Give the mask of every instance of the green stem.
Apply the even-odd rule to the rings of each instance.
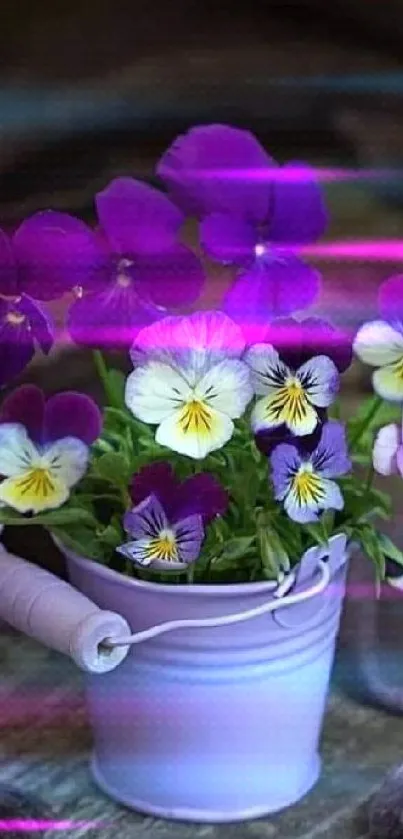
[[[108,369],[103,354],[100,350],[93,350],[93,356],[94,362],[99,378],[102,383],[109,405],[115,407],[119,407],[115,400],[113,390],[110,385],[108,374]]]
[[[368,472],[365,484],[365,487],[364,496],[367,496],[372,486],[373,481],[375,476],[375,472],[373,464],[371,462]]]
[[[369,426],[382,405],[383,401],[380,397],[376,397],[367,415],[352,438],[350,442],[351,449],[356,445],[362,436]]]

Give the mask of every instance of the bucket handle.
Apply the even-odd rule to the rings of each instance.
[[[169,621],[124,637],[108,638],[103,641],[103,646],[111,648],[138,644],[174,630],[194,628],[204,628],[225,626],[245,621],[276,610],[284,606],[289,606],[306,601],[323,592],[327,587],[330,581],[332,573],[327,562],[319,559],[320,580],[309,589],[282,597],[280,590],[284,590],[282,585],[274,595],[275,599],[249,610],[218,617],[199,619],[188,619]]]

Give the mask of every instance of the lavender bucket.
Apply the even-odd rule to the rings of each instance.
[[[316,548],[305,553],[294,576],[277,591],[271,582],[214,586],[167,586],[130,579],[93,562],[67,553],[70,580],[74,586],[101,607],[121,614],[132,628],[131,649],[123,663],[109,673],[85,676],[88,702],[94,737],[93,774],[98,785],[111,797],[139,811],[170,819],[210,822],[227,822],[255,818],[283,809],[303,797],[317,781],[320,771],[318,747],[345,587],[347,557],[345,536],[332,537],[327,550]]]

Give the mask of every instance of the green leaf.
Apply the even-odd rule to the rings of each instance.
[[[126,377],[122,371],[113,368],[107,370],[107,376],[108,392],[112,395],[114,404],[123,406],[125,403],[124,397],[125,391]]]
[[[318,545],[326,547],[328,543],[328,536],[322,522],[318,522],[316,523],[308,523],[304,524],[304,528],[305,532],[309,534],[313,540],[315,545]]]
[[[94,464],[94,468],[97,474],[101,477],[113,484],[126,487],[128,485],[131,475],[130,465],[122,454],[115,452],[110,452],[102,455]]]
[[[122,542],[122,533],[121,528],[114,524],[110,523],[104,529],[97,532],[97,536],[100,542],[111,549],[111,550],[115,550]]]
[[[81,524],[96,528],[97,522],[93,515],[86,509],[82,507],[66,507],[28,517],[20,514],[9,508],[0,508],[0,523],[7,525],[17,525],[21,526],[40,525],[47,527],[50,529],[56,526]]]
[[[105,562],[107,561],[107,554],[103,549],[93,530],[84,527],[76,526],[69,526],[68,528],[52,526],[51,531],[58,541],[66,548],[83,557]]]
[[[378,532],[370,525],[366,524],[355,529],[355,533],[357,534],[364,553],[374,562],[378,580],[384,579],[385,575],[385,556],[380,542]]]
[[[399,564],[403,566],[403,553],[391,540],[387,535],[383,533],[378,533],[378,541],[384,555]]]

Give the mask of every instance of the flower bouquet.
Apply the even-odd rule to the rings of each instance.
[[[392,515],[389,496],[373,487],[374,473],[403,472],[403,448],[399,405],[403,402],[403,334],[397,321],[403,296],[403,277],[391,278],[380,288],[378,320],[363,325],[354,337],[318,318],[300,314],[314,304],[320,291],[320,275],[302,259],[304,248],[322,236],[328,219],[314,171],[300,164],[277,165],[251,133],[222,125],[196,127],[173,142],[156,167],[164,192],[127,177],[117,178],[96,196],[97,226],[92,228],[70,215],[49,210],[26,219],[12,237],[0,236],[0,380],[3,387],[20,374],[38,346],[48,353],[55,335],[44,305],[66,293],[72,298],[65,324],[73,342],[91,348],[106,398],[103,411],[86,395],[68,392],[47,397],[34,385],[21,385],[5,395],[0,408],[0,522],[4,525],[44,525],[66,554],[71,583],[100,606],[122,614],[136,635],[116,643],[139,644],[115,672],[89,682],[89,700],[96,744],[93,769],[98,782],[115,797],[143,811],[179,818],[229,820],[268,813],[299,799],[315,782],[319,769],[317,747],[342,602],[349,546],[359,543],[383,579],[387,560],[403,564],[401,551],[379,529],[378,520]],[[343,422],[338,398],[341,378],[351,364],[353,354],[376,369],[373,378],[375,395],[364,402],[357,415]],[[198,307],[211,261],[219,264],[230,281],[217,306]],[[198,255],[180,241],[185,219],[196,219],[199,233]],[[128,374],[109,366],[103,351],[122,349],[131,360]],[[248,780],[238,776],[236,766],[242,761]]]

